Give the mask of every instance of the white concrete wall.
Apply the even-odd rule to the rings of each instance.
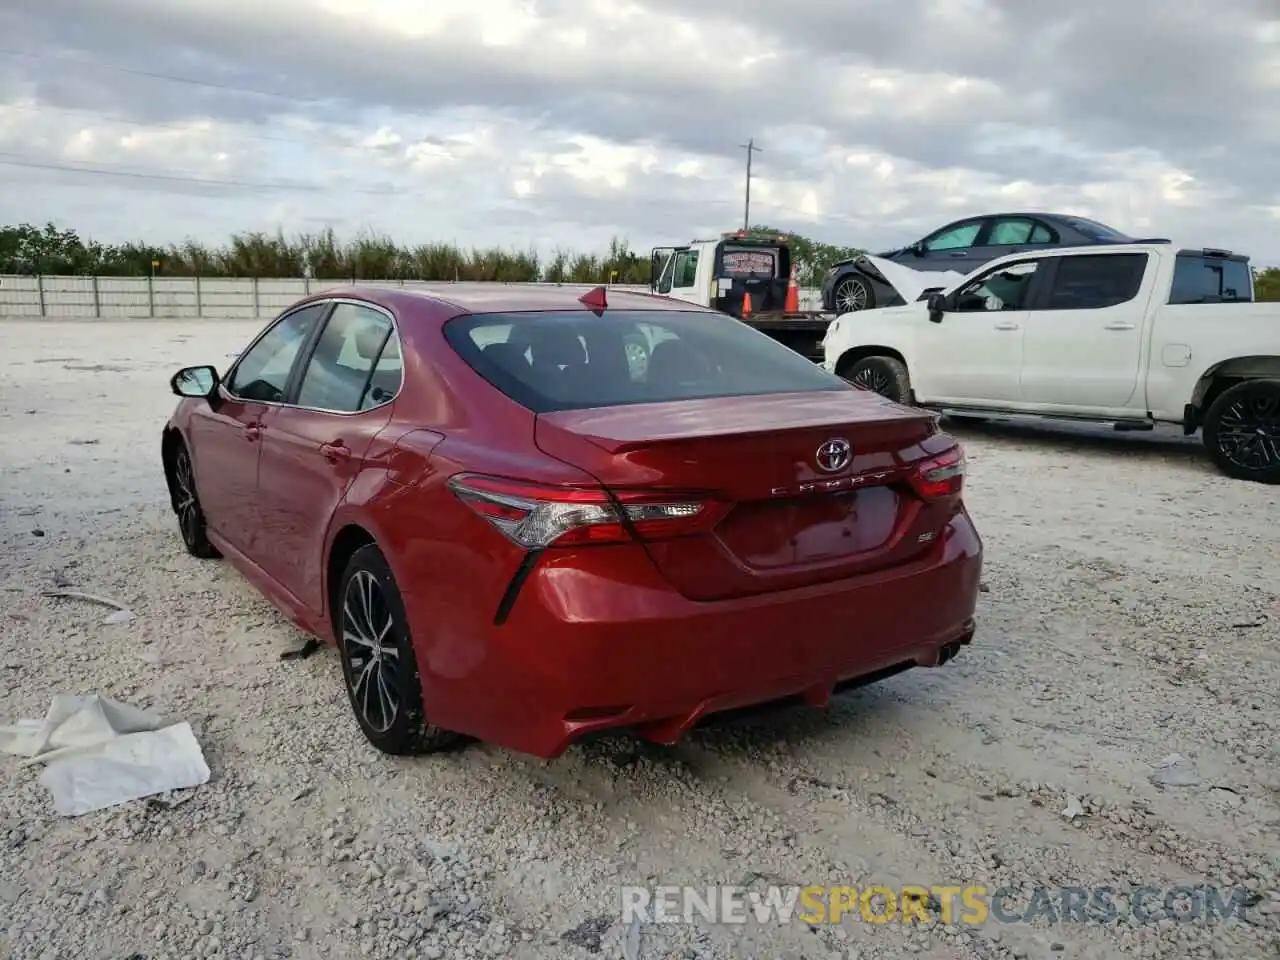
[[[347,281],[253,278],[130,278],[67,276],[26,276],[0,275],[0,317],[44,317],[54,319],[210,318],[227,319],[258,319],[271,317],[308,294],[348,285]],[[360,285],[435,288],[475,285],[442,282],[394,281],[360,281]],[[801,290],[801,309],[820,309],[820,298],[818,290]],[[645,285],[616,285],[619,290],[648,291]],[[595,284],[564,284],[568,287],[587,290]],[[544,284],[507,284],[513,287]]]

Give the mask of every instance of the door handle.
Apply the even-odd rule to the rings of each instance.
[[[258,422],[245,424],[243,430],[243,437],[248,442],[256,442],[260,437],[262,429],[262,425]]]
[[[342,440],[335,441],[321,444],[320,449],[320,453],[327,461],[334,464],[349,460],[352,455],[351,449],[347,447]]]
[[[1115,322],[1104,325],[1104,329],[1112,331],[1123,331],[1135,329],[1135,324],[1126,322]]]
[[[948,254],[952,257],[957,258],[965,257],[968,255],[968,251],[958,251]]]
[[[1002,331],[1010,331],[1020,329],[1020,324],[1010,321],[1004,321],[995,324],[994,329]]]

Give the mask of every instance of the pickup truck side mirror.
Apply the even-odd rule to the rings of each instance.
[[[934,323],[942,323],[943,315],[947,307],[947,299],[943,294],[934,292],[928,296],[927,303],[929,320]]]

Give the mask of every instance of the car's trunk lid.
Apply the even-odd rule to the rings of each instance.
[[[852,389],[679,401],[545,413],[536,417],[535,440],[543,451],[588,472],[611,490],[671,491],[730,504],[728,512],[711,532],[648,543],[646,549],[661,572],[685,597],[712,600],[826,582],[911,562],[927,551],[955,505],[926,503],[915,496],[907,480],[913,464],[938,454],[954,443],[937,432],[934,415],[893,404],[873,393]],[[819,466],[819,448],[831,441],[847,441],[852,448],[850,462],[830,471]]]

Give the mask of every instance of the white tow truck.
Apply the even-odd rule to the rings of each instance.
[[[695,240],[681,246],[656,248],[651,252],[650,292],[728,313],[817,363],[822,361],[822,339],[833,315],[785,308],[793,263],[789,245],[785,236],[763,236],[734,231],[714,240]],[[750,311],[743,309],[750,296]]]
[[[1253,277],[1247,258],[1227,251],[1178,249],[1166,241],[1025,252],[996,259],[919,302],[841,315],[830,325],[823,343],[825,369],[896,401],[937,409],[955,418],[1030,417],[1107,423],[1119,430],[1152,430],[1157,423],[1180,424],[1187,436],[1201,429],[1208,455],[1222,472],[1237,479],[1280,484],[1280,303],[1253,303]]]

